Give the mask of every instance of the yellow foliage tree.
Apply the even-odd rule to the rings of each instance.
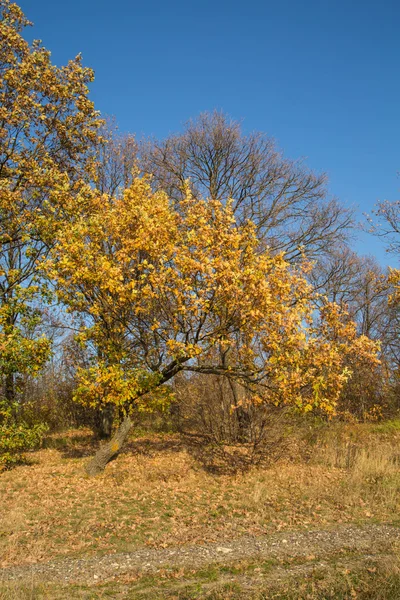
[[[388,282],[390,286],[391,284],[392,292],[389,297],[389,304],[396,305],[400,304],[400,269],[389,269]]]
[[[334,305],[326,304],[316,321],[311,288],[306,280],[304,269],[292,267],[282,256],[256,252],[258,243],[252,223],[237,228],[231,207],[214,200],[194,200],[188,187],[180,204],[172,204],[164,191],[153,192],[148,179],[137,176],[122,197],[93,196],[85,214],[67,223],[59,233],[58,242],[47,265],[49,273],[56,281],[60,300],[73,312],[85,316],[80,339],[93,348],[93,366],[79,373],[78,400],[94,405],[115,405],[127,415],[111,442],[102,447],[88,467],[89,474],[98,473],[119,449],[132,425],[129,411],[139,404],[145,407],[153,390],[158,389],[180,371],[222,374],[238,381],[252,392],[254,401],[295,405],[305,412],[317,408],[332,413],[343,383],[350,374],[344,365],[349,352],[363,353],[375,361],[376,348],[367,338],[357,338],[354,326],[341,319],[340,310]]]
[[[44,363],[49,352],[49,343],[41,338],[34,340],[34,330],[39,314],[37,308],[43,289],[43,280],[38,277],[38,266],[52,241],[56,222],[75,209],[77,197],[88,191],[92,163],[90,159],[100,123],[98,115],[88,97],[88,85],[93,77],[92,71],[83,67],[79,56],[60,69],[52,64],[49,52],[37,42],[30,44],[23,38],[23,30],[29,23],[19,7],[8,0],[0,0],[0,377],[7,403],[13,403],[16,391],[16,377],[21,373],[33,373]]]

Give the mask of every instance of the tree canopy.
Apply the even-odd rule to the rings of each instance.
[[[357,353],[375,362],[376,345],[365,337],[357,337],[354,324],[348,321],[335,304],[325,303],[316,319],[312,289],[305,277],[306,266],[294,267],[281,255],[257,251],[258,241],[252,222],[237,227],[230,202],[224,206],[219,200],[194,198],[188,186],[180,203],[172,202],[163,190],[154,192],[148,178],[137,177],[120,198],[94,194],[86,211],[63,226],[47,266],[49,274],[56,282],[60,300],[72,311],[83,316],[81,339],[93,348],[91,368],[81,371],[77,395],[84,401],[94,404],[113,403],[129,414],[129,409],[181,371],[225,375],[242,383],[253,394],[253,401],[275,404],[292,404],[305,411],[318,408],[330,413],[350,372],[345,364],[347,355]]]

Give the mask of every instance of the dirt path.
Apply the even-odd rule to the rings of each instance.
[[[361,527],[353,526],[340,526],[333,530],[315,531],[299,531],[275,533],[261,537],[244,537],[222,545],[218,544],[172,547],[165,549],[140,549],[134,552],[108,555],[82,559],[62,559],[45,563],[12,567],[0,570],[0,581],[22,580],[38,578],[42,581],[62,583],[90,583],[103,581],[128,573],[151,573],[163,568],[193,568],[197,569],[210,564],[226,564],[242,560],[290,559],[313,556],[324,557],[340,552],[356,552],[368,556],[381,552],[392,553],[400,544],[400,528],[389,525],[371,525]]]

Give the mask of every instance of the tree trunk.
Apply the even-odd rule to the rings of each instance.
[[[86,467],[86,473],[90,476],[96,475],[102,472],[110,460],[119,454],[122,447],[125,442],[132,427],[133,423],[129,416],[124,419],[124,420],[110,441],[102,445],[95,455]]]
[[[109,405],[104,408],[97,410],[94,419],[94,423],[93,428],[96,435],[101,439],[111,439],[113,421],[114,421],[115,408],[113,405]]]
[[[91,476],[101,473],[111,459],[118,455],[133,425],[133,423],[128,415],[123,421],[113,437],[110,441],[102,445],[93,458],[86,467],[87,474]],[[182,364],[190,360],[190,356],[182,359],[172,361],[161,373],[161,378],[158,385],[163,385],[183,369]],[[151,390],[147,388],[143,388],[131,401],[131,407],[136,399],[144,395]]]
[[[235,408],[235,413],[237,421],[238,431],[238,436],[237,441],[244,443],[248,441],[249,417],[248,413],[239,403],[240,399],[239,396],[239,387],[237,383],[228,378],[228,380],[232,394],[233,400],[233,404]]]

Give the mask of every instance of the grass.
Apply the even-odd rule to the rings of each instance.
[[[323,427],[296,440],[284,459],[269,467],[256,467],[245,472],[217,475],[207,469],[190,443],[176,435],[154,435],[133,440],[127,452],[108,465],[103,475],[90,479],[84,474],[83,465],[93,451],[93,443],[87,431],[81,430],[51,437],[45,449],[30,455],[32,464],[3,473],[0,478],[0,563],[2,567],[52,560],[56,558],[89,556],[134,550],[140,547],[164,547],[229,541],[244,535],[261,535],[283,530],[335,528],[340,523],[399,522],[400,496],[399,448],[400,430],[397,426],[339,425]],[[276,565],[241,566],[235,574],[213,567],[203,572],[161,578],[161,583],[143,580],[126,583],[119,581],[99,586],[58,588],[35,582],[11,583],[0,586],[0,600],[24,600],[74,598],[85,600],[96,598],[231,598],[400,598],[400,567],[389,560],[372,568],[371,572],[358,568],[346,574],[344,568],[333,565],[319,574],[317,566],[300,577],[303,596],[292,596],[290,589],[300,591],[300,583],[277,582],[276,590],[268,583],[268,597],[262,594],[266,583],[261,575]],[[375,596],[368,592],[379,577],[386,577],[397,595]],[[164,596],[151,595],[161,584]],[[336,595],[325,595],[330,584]]]
[[[38,582],[0,584],[0,600],[107,600],[155,600],[162,598],[173,600],[192,600],[199,598],[210,600],[365,600],[397,600],[400,596],[400,564],[398,559],[386,557],[366,562],[357,556],[344,554],[340,557],[326,557],[323,563],[316,559],[310,562],[299,562],[288,571],[288,565],[281,561],[256,561],[226,566],[212,566],[198,570],[162,570],[157,575],[123,576],[107,583],[88,585],[70,585],[46,584]]]
[[[367,447],[352,446],[350,461],[348,446],[326,442],[315,448],[310,462],[281,462],[267,469],[256,469],[234,476],[214,476],[203,469],[175,436],[167,436],[141,441],[141,452],[125,454],[109,465],[104,474],[94,479],[87,478],[83,472],[84,458],[65,459],[60,451],[51,448],[31,455],[36,464],[4,473],[0,478],[0,553],[2,566],[40,561],[58,557],[129,551],[140,546],[163,547],[182,544],[221,541],[247,534],[261,534],[284,529],[329,527],[338,523],[371,521],[380,522],[396,522],[399,514],[400,476],[394,445],[373,435]],[[74,432],[73,445],[79,446],[79,435]],[[86,433],[82,432],[82,448],[85,449]]]

